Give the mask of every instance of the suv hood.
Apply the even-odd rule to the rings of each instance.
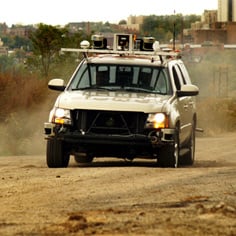
[[[163,111],[163,107],[167,100],[171,97],[168,95],[151,94],[143,93],[138,93],[119,91],[65,91],[59,95],[55,104],[56,107],[59,107],[72,110],[75,109],[98,110],[123,111],[131,111],[138,112],[151,113]]]

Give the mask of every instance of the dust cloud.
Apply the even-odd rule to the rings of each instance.
[[[0,137],[1,135],[0,144],[0,155],[30,155],[45,154],[45,149],[44,128],[43,126],[44,122],[48,120],[48,115],[50,110],[53,105],[53,101],[48,101],[40,105],[36,105],[33,109],[25,111],[20,111],[11,113],[5,121],[5,122],[0,125]]]
[[[235,61],[233,58],[235,53],[234,50],[224,50],[217,47],[210,48],[202,48],[191,52],[191,54],[183,58],[184,61],[189,70],[190,75],[193,83],[199,87],[200,92],[197,98],[198,127],[203,128],[205,136],[213,136],[220,133],[231,132],[236,130],[236,72]],[[195,57],[199,60],[194,60]]]

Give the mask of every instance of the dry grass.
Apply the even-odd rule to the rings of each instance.
[[[15,73],[11,71],[0,74],[0,118],[1,122],[0,129],[0,155],[15,155],[26,154],[30,152],[40,152],[40,147],[43,140],[43,131],[42,126],[43,122],[41,118],[45,116],[44,110],[42,113],[40,108],[47,98],[47,94],[48,92],[46,83],[47,81],[41,79],[41,80],[32,75],[28,74]]]
[[[24,109],[28,109],[42,102],[46,92],[46,80],[41,80],[37,78],[32,75],[23,74],[11,72],[7,72],[0,74],[0,98],[1,96],[0,105],[0,119],[2,120],[6,118],[10,113],[18,111]]]
[[[197,102],[198,120],[198,126],[204,129],[204,133],[208,136],[226,132],[229,132],[236,131],[236,99],[230,98],[202,98]]]

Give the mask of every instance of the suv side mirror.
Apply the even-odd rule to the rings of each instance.
[[[49,81],[48,86],[49,89],[60,91],[64,91],[66,87],[65,84],[64,80],[60,79],[53,79]]]
[[[197,86],[190,84],[185,84],[187,85],[182,85],[181,88],[181,90],[179,90],[176,92],[178,97],[191,96],[197,96],[199,93],[199,88]]]

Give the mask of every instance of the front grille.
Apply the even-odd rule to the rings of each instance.
[[[115,111],[83,110],[75,110],[72,114],[73,119],[74,129],[82,131],[86,133],[103,134],[114,134],[120,135],[139,134],[143,134],[144,127],[147,117],[146,113],[138,112],[125,112]]]

